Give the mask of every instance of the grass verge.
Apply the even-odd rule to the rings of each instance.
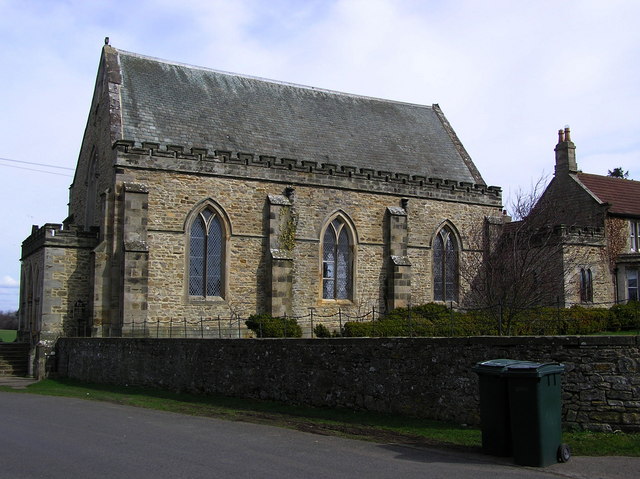
[[[328,435],[336,435],[380,442],[387,442],[480,451],[481,434],[478,428],[450,424],[418,418],[370,412],[300,406],[292,406],[277,402],[208,395],[199,395],[144,388],[91,384],[65,379],[40,381],[22,391],[0,386],[0,391],[7,391],[88,399],[192,415],[266,424]],[[604,456],[609,455],[640,456],[640,434],[581,432],[564,432],[564,442],[570,444],[574,455]]]
[[[10,330],[0,329],[0,342],[14,342],[17,336],[17,331],[15,330]]]

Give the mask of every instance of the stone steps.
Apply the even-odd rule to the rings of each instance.
[[[29,344],[25,343],[0,343],[0,376],[27,376],[28,372],[29,348]]]

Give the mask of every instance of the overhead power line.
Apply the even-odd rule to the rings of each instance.
[[[54,165],[24,161],[5,158],[0,157],[0,161],[4,161],[17,163],[33,165],[40,166],[44,166],[44,167],[60,169],[73,171],[75,169],[73,168],[65,167]]]
[[[8,162],[31,165],[40,166],[48,168],[52,168],[64,170],[68,170],[73,171],[73,168],[71,168],[53,165],[17,160],[5,158],[0,157],[0,162]],[[68,177],[72,177],[72,175],[60,173],[56,172],[33,168],[23,167],[15,165],[10,164],[0,163],[0,166],[2,166],[31,171],[50,174],[60,176]]]
[[[60,176],[71,178],[74,176],[72,175],[55,172],[38,169],[25,167],[22,167],[14,165],[0,164],[0,166],[10,167],[13,168],[25,170],[38,172],[50,174]]]

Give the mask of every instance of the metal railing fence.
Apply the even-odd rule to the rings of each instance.
[[[250,317],[231,315],[227,317],[202,315],[196,319],[185,318],[162,320],[125,321],[119,324],[103,324],[96,328],[84,320],[65,328],[64,335],[70,337],[82,336],[152,338],[209,338],[228,339],[270,337],[301,337],[305,338],[328,337],[381,337],[400,336],[415,337],[422,336],[441,337],[470,336],[595,334],[605,332],[631,334],[640,334],[640,301],[626,304],[601,303],[562,308],[556,306],[525,309],[510,309],[497,305],[485,308],[464,309],[442,304],[413,306],[389,312],[382,311],[372,308],[368,311],[358,314],[342,309],[330,314],[318,312],[315,308],[308,308],[308,314],[257,321],[254,330],[247,328],[246,322]]]

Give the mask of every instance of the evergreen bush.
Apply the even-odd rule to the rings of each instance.
[[[627,303],[614,305],[611,309],[611,314],[609,321],[608,329],[614,331],[640,329],[640,302],[636,301],[630,301]]]
[[[295,318],[279,317],[274,317],[267,313],[252,315],[245,321],[246,326],[254,332],[258,338],[297,338],[302,337],[302,329]]]
[[[500,331],[498,314],[489,310],[464,312],[451,310],[442,304],[429,303],[411,308],[398,308],[389,312],[378,320],[370,322],[346,322],[342,333],[348,337],[390,337],[423,336],[436,337],[498,335]],[[571,335],[590,334],[606,331],[615,316],[611,310],[599,308],[585,308],[578,305],[567,309],[549,308],[537,308],[523,311],[510,315],[513,319],[509,327],[503,326],[503,335]],[[637,319],[637,307],[624,305],[627,308],[618,308],[619,323],[630,324]],[[505,318],[509,311],[503,311]]]
[[[313,330],[315,337],[320,338],[328,338],[332,337],[332,333],[330,331],[325,325],[320,323],[316,325],[313,329]]]

